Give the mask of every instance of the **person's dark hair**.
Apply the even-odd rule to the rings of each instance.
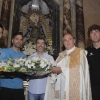
[[[38,40],[44,40],[44,42],[47,46],[46,40],[42,37],[37,37],[36,42],[36,44]]]
[[[0,23],[0,28],[4,29],[3,28],[2,23],[1,25]]]
[[[100,25],[92,24],[94,25],[91,25],[88,29],[88,37],[90,37],[90,32],[93,30],[99,30],[100,32]]]
[[[17,33],[13,34],[12,39],[16,37],[17,35],[21,35],[23,38],[23,33],[21,32],[15,32]]]

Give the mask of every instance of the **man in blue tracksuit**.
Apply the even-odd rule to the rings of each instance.
[[[0,96],[1,94],[0,98],[1,96],[0,100],[25,100],[24,97],[23,82],[24,81],[20,78],[16,78],[18,77],[12,79],[10,78],[4,78],[0,79],[1,85],[0,83],[1,87],[1,92]],[[22,57],[24,58],[27,56],[20,51],[21,44],[22,46],[23,36],[21,32],[17,32],[19,33],[14,34],[12,41],[13,46],[11,48],[1,49],[0,50],[0,61],[4,60],[8,60],[10,58],[14,59]]]

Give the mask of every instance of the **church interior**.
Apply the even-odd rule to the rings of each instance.
[[[4,31],[3,35],[5,36],[6,40],[6,47],[11,47],[11,43],[12,35],[17,32],[19,31],[22,32],[24,37],[22,51],[27,54],[25,55],[30,55],[35,52],[35,42],[34,42],[38,36],[40,36],[44,37],[47,43],[47,51],[56,59],[60,51],[64,50],[62,40],[63,34],[69,31],[73,34],[76,39],[76,46],[78,47],[85,48],[91,44],[91,42],[88,38],[87,31],[88,31],[88,27],[94,24],[96,24],[100,25],[100,0],[0,0],[0,22],[3,26],[4,27]],[[27,83],[25,83],[25,89],[27,89]],[[26,96],[26,100],[27,100],[27,94]],[[33,48],[32,46],[33,44]]]
[[[6,47],[10,47],[11,45],[11,41],[12,35],[16,32],[20,31],[23,32],[24,38],[24,44],[29,40],[30,42],[31,40],[34,45],[34,39],[40,35],[46,38],[47,44],[49,45],[48,48],[50,49],[49,52],[54,52],[53,55],[55,58],[57,57],[59,52],[63,50],[62,38],[63,34],[69,30],[73,34],[76,39],[76,46],[79,47],[85,48],[86,47],[91,43],[89,40],[87,35],[88,27],[94,24],[100,24],[100,19],[99,21],[100,16],[99,9],[100,9],[99,4],[100,4],[100,0],[91,0],[93,1],[89,0],[0,0],[0,23],[3,25],[4,29],[4,35],[6,38]],[[34,48],[32,48],[32,50],[29,50],[28,54],[26,49],[25,53],[29,55]]]

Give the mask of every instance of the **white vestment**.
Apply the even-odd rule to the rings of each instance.
[[[76,49],[72,49],[71,53],[67,54],[66,55],[66,51],[61,52],[58,57],[57,62],[57,66],[61,67],[62,73],[58,75],[54,76],[55,75],[51,75],[53,76],[48,78],[48,79],[46,91],[45,98],[45,100],[92,100],[91,91],[90,83],[89,70],[88,64],[86,56],[86,51],[82,49],[78,48],[74,48]]]

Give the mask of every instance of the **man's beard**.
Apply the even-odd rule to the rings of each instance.
[[[37,51],[40,52],[44,52],[46,50],[41,46],[39,47],[38,47]]]
[[[13,46],[19,49],[21,48],[21,45],[13,44]]]
[[[5,48],[6,47],[5,42],[5,37],[2,36],[0,39],[0,48]]]

